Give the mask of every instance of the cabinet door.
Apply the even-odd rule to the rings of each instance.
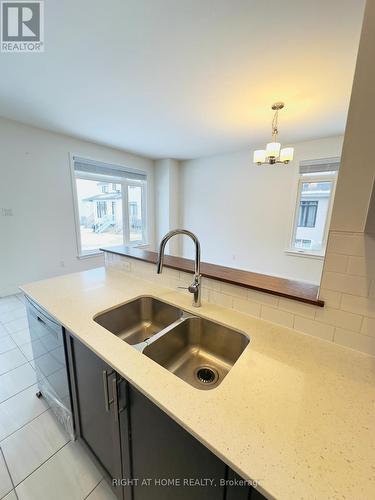
[[[115,372],[99,357],[75,338],[69,335],[69,350],[74,405],[78,439],[83,443],[102,470],[107,480],[111,483],[113,479],[122,479],[121,448],[118,413],[116,416],[117,400],[115,405],[114,400],[116,393],[117,376]],[[123,490],[121,486],[113,488],[119,500],[123,498]]]
[[[130,444],[130,427],[128,405],[129,400],[128,391],[129,384],[118,375],[118,399],[119,417],[121,437],[122,472],[122,478],[125,479],[124,484],[124,500],[132,500],[132,489],[131,482],[127,480],[131,479]]]
[[[225,480],[226,474],[226,465],[186,431],[149,400],[129,385],[129,401],[131,428],[131,452],[133,472],[133,478],[139,483],[133,487],[134,500],[224,500],[225,490],[224,486],[219,484],[221,479]],[[171,481],[180,482],[180,486],[166,485],[165,481]],[[186,481],[191,481],[191,486],[186,485]],[[206,480],[213,480],[212,484]]]
[[[251,485],[242,485],[239,481],[243,481],[241,477],[232,470],[233,469],[228,468],[226,495],[225,500],[249,500],[251,497]]]

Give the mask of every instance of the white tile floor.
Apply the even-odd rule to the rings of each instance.
[[[0,499],[9,500],[81,500],[115,500],[114,496],[98,470],[78,442],[70,442],[64,430],[56,420],[44,399],[36,399],[37,386],[33,362],[34,354],[39,355],[37,349],[32,352],[25,307],[21,296],[0,298]]]

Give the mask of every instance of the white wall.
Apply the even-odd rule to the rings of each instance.
[[[319,283],[322,269],[322,260],[290,255],[284,253],[289,241],[297,190],[299,161],[329,157],[340,156],[343,137],[334,137],[295,144],[295,160],[287,166],[280,165],[260,167],[252,163],[252,150],[180,162],[180,180],[181,224],[196,233],[200,239],[202,246],[202,259],[205,261],[288,278]],[[192,246],[184,240],[183,249],[183,256],[192,256]]]
[[[180,211],[179,188],[179,162],[172,159],[163,159],[155,161],[155,196],[156,238],[156,247],[158,245],[165,234],[171,230],[180,226]],[[181,238],[178,236],[170,240],[166,249],[167,253],[174,255],[180,255],[181,251]]]
[[[150,225],[150,244],[154,246],[154,166],[152,160],[144,158],[62,135],[53,133],[4,119],[0,119],[0,208],[12,209],[14,216],[2,216],[0,211],[0,296],[15,292],[21,283],[41,279],[60,274],[82,270],[103,265],[103,256],[78,260],[77,254],[69,163],[69,153],[137,168],[146,171],[149,177],[148,206]]]

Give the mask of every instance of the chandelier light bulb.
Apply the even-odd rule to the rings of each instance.
[[[256,163],[260,164],[265,162],[266,160],[266,151],[264,150],[255,150],[253,155],[253,159],[254,163]]]
[[[266,147],[266,154],[267,158],[274,158],[274,159],[278,157],[280,152],[281,144],[277,142],[270,142],[272,143],[268,143]]]
[[[294,152],[294,148],[290,147],[285,148],[281,149],[280,156],[280,161],[284,163],[288,163],[291,161],[293,161]]]

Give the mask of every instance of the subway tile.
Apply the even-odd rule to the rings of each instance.
[[[274,295],[261,292],[254,290],[249,289],[248,292],[248,299],[266,305],[277,307],[279,301],[279,297]]]
[[[375,258],[349,256],[349,259],[347,273],[360,276],[365,276],[375,278]]]
[[[164,267],[162,273],[164,275],[171,278],[178,279],[179,279],[180,273],[178,270],[173,269],[166,267]],[[156,272],[156,268],[154,265],[152,268],[152,272]]]
[[[331,290],[328,290],[324,288],[320,288],[319,295],[319,299],[323,300],[325,303],[325,307],[328,307],[338,309],[340,308],[342,294],[339,292]]]
[[[182,286],[189,286],[192,282],[192,275],[188,273],[182,272],[179,273],[179,278],[182,283],[181,287]]]
[[[341,307],[342,310],[371,317],[375,317],[375,299],[350,295],[343,294],[342,298]]]
[[[181,286],[184,286],[183,282],[182,282],[178,279],[173,278],[169,278],[168,281],[168,287],[173,289],[177,291],[182,291],[178,288]]]
[[[202,301],[210,302],[210,295],[212,291],[213,290],[207,289],[209,288],[202,287],[201,290],[201,297]]]
[[[247,298],[247,288],[233,285],[225,283],[221,283],[221,292],[232,296],[235,297]]]
[[[223,294],[219,292],[212,291],[209,298],[210,302],[211,303],[227,308],[232,308],[233,306],[233,297],[230,295]]]
[[[293,314],[279,310],[275,308],[264,305],[262,305],[261,310],[261,318],[268,321],[284,326],[292,328],[293,326],[294,318]]]
[[[321,285],[324,288],[340,292],[347,293],[355,295],[363,296],[367,296],[369,291],[369,280],[365,277],[344,274],[331,272],[324,272],[323,275]]]
[[[330,232],[327,248],[327,254],[334,253],[357,256],[365,256],[365,240],[362,234],[332,232]]]
[[[234,297],[233,302],[233,308],[236,310],[253,316],[260,317],[261,304],[245,299],[237,297]]]
[[[324,264],[324,270],[327,271],[335,272],[344,273],[347,271],[348,261],[349,257],[347,255],[332,253],[327,253],[326,258]]]
[[[360,332],[359,331],[361,327],[362,320],[362,316],[348,312],[327,307],[320,308],[316,311],[316,315],[315,317],[317,321],[337,327]]]
[[[375,338],[363,335],[359,333],[354,333],[350,331],[340,328],[336,328],[334,338],[334,342],[341,345],[363,352],[368,354],[375,355]]]
[[[219,281],[204,277],[203,276],[202,281],[203,286],[211,290],[218,291],[220,291],[220,287],[221,283]]]
[[[361,331],[362,334],[372,337],[375,337],[375,318],[372,318],[364,317],[363,320]]]
[[[312,305],[306,304],[299,302],[283,298],[279,298],[279,308],[294,314],[297,314],[301,316],[305,316],[309,318],[314,318],[317,307]]]
[[[335,329],[334,326],[329,325],[321,323],[315,320],[310,319],[297,316],[295,316],[294,329],[313,336],[321,338],[325,340],[332,341],[333,339]]]

